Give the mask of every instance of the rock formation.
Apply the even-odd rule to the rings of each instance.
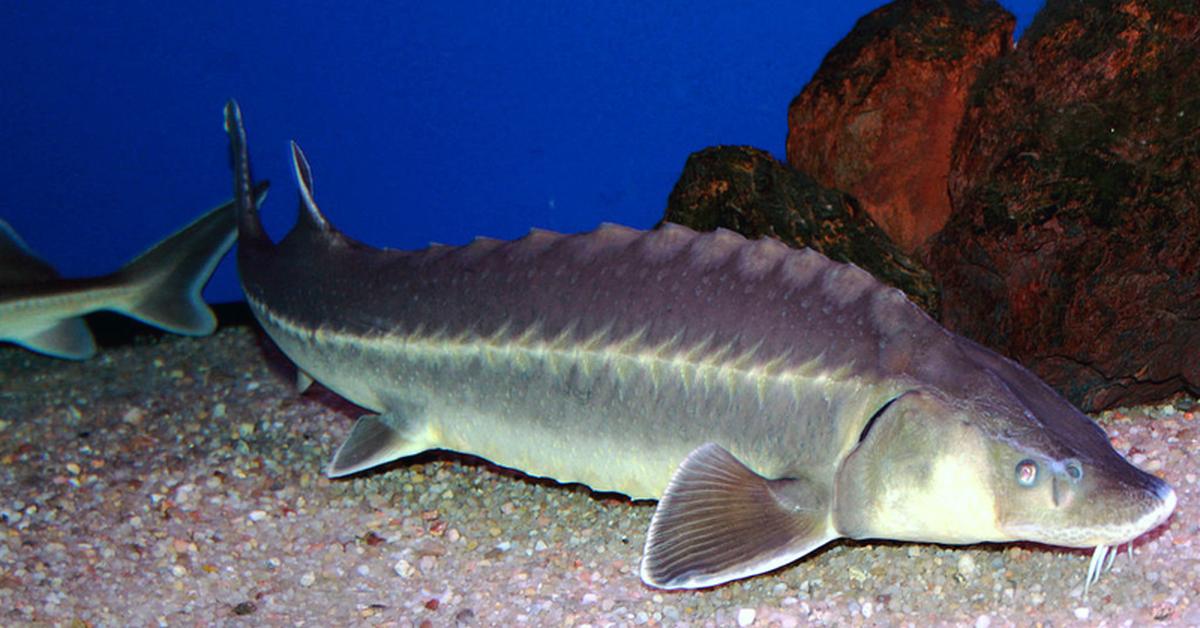
[[[819,184],[853,194],[876,223],[905,251],[911,253],[942,227],[952,210],[946,190],[952,146],[971,86],[983,67],[1011,49],[1015,19],[992,0],[960,2],[917,0],[890,3],[861,18],[849,35],[830,51],[811,81],[791,103],[788,113],[787,159],[793,167],[814,177]]]
[[[1200,5],[1136,0],[1101,2],[1050,0],[1020,41],[1017,51],[989,67],[974,88],[954,149],[949,188],[954,215],[930,247],[929,264],[943,290],[943,322],[955,331],[980,340],[1027,365],[1081,406],[1090,409],[1154,400],[1184,388],[1200,388]]]

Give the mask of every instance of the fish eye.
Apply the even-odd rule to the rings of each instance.
[[[1066,462],[1065,470],[1068,477],[1073,481],[1078,481],[1082,479],[1083,475],[1083,469],[1081,465],[1078,461],[1073,460]]]
[[[1036,462],[1030,459],[1024,459],[1016,465],[1016,477],[1018,484],[1024,487],[1029,487],[1034,485],[1037,479],[1038,471],[1038,467]]]

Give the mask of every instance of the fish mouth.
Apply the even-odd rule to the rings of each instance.
[[[1133,554],[1132,541],[1145,532],[1155,528],[1168,519],[1176,504],[1176,497],[1172,488],[1164,483],[1160,488],[1159,495],[1161,502],[1159,508],[1153,510],[1145,515],[1145,529],[1141,532],[1135,534],[1125,541],[1119,541],[1109,545],[1096,545],[1084,579],[1083,598],[1086,602],[1090,587],[1096,583],[1102,574],[1111,568],[1115,558],[1119,552],[1121,544],[1127,544],[1130,558]]]
[[[1176,505],[1177,499],[1174,491],[1168,484],[1160,481],[1153,492],[1147,494],[1156,504],[1132,521],[1102,523],[1094,525],[1047,528],[1043,525],[1023,524],[1006,526],[1005,531],[1015,535],[1017,539],[1026,540],[1060,546],[1084,548],[1094,548],[1083,583],[1083,600],[1087,599],[1090,587],[1096,583],[1102,574],[1110,569],[1121,545],[1127,545],[1131,557],[1133,550],[1132,541],[1162,524],[1170,517]]]
[[[1125,545],[1168,520],[1178,502],[1174,491],[1166,482],[1160,482],[1154,493],[1146,495],[1155,504],[1133,520],[1114,521],[1084,525],[1056,526],[1048,527],[1041,524],[1013,524],[1005,527],[1015,538],[1059,546],[1085,548]]]

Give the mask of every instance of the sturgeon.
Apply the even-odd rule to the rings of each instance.
[[[609,225],[575,236],[536,230],[513,242],[482,238],[462,247],[434,245],[419,252],[371,248],[337,231],[317,207],[309,163],[295,142],[290,146],[300,194],[299,221],[278,244],[267,237],[250,196],[252,180],[241,113],[232,100],[226,109],[239,216],[239,272],[248,303],[263,329],[304,374],[372,413],[359,418],[327,469],[330,477],[344,476],[435,448],[465,452],[532,475],[658,501],[646,539],[639,575],[647,585],[666,589],[707,587],[779,568],[840,537],[959,544],[1019,541],[1096,548],[1084,584],[1092,584],[1119,547],[1168,519],[1177,499],[1168,483],[1133,466],[1111,447],[1105,431],[1023,367],[939,326],[903,295],[856,267],[770,240],[751,241],[726,230],[703,234],[670,223],[650,232]]]
[[[200,294],[223,255],[233,246],[237,231],[233,199],[209,211],[143,252],[116,272],[99,277],[62,279],[52,266],[39,257],[6,221],[0,220],[0,342],[10,342],[51,357],[80,360],[92,357],[96,351],[95,341],[82,316],[100,310],[111,310],[172,333],[202,337],[216,329],[216,318]],[[268,183],[264,182],[253,190],[256,204],[265,198]]]

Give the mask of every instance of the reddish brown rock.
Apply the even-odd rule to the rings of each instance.
[[[770,236],[796,248],[810,247],[835,260],[854,263],[883,281],[906,292],[913,301],[935,316],[938,310],[937,292],[929,272],[897,247],[865,213],[853,198],[842,192],[822,187],[805,175],[788,168],[764,151],[748,147],[717,146],[690,155],[681,177],[671,193],[664,219],[702,231],[723,227],[753,238]]]
[[[827,55],[813,79],[790,104],[787,158],[792,166],[813,176],[821,185],[846,191],[858,199],[871,217],[905,252],[912,252],[942,227],[951,212],[946,187],[951,148],[970,88],[981,68],[1010,49],[1015,19],[995,2],[980,0],[899,0],[862,17],[848,36]]]
[[[955,146],[949,188],[955,215],[930,246],[929,266],[941,282],[944,324],[1021,361],[1086,410],[1159,399],[1179,389],[1200,390],[1200,89],[1200,9],[1197,4],[1130,0],[1118,3],[1050,0],[1020,42],[1018,50],[985,71],[974,91]]]

